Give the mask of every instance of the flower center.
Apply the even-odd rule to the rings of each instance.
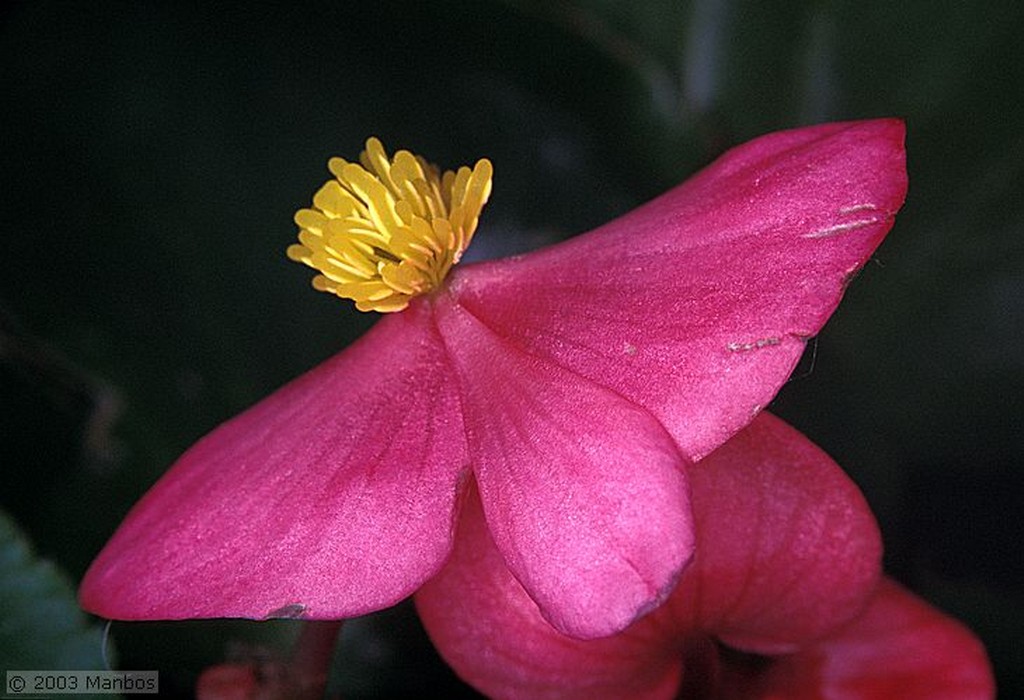
[[[412,298],[438,287],[469,244],[477,226],[479,215],[491,192],[493,169],[490,161],[481,158],[475,166],[442,173],[421,157],[402,149],[389,159],[379,139],[369,138],[357,164],[335,157],[327,164],[334,177],[313,196],[313,209],[300,209],[294,219],[300,228],[299,243],[289,246],[287,256],[320,272],[313,280],[313,287],[354,301],[360,311],[394,312],[404,309]]]

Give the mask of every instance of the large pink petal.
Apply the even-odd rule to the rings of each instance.
[[[885,581],[875,594],[866,610],[849,624],[821,641],[794,654],[777,660],[759,677],[739,679],[734,696],[738,698],[787,698],[793,700],[875,700],[881,698],[896,698],[908,700],[988,700],[995,696],[994,678],[985,651],[979,641],[960,623],[944,615],[893,582]]]
[[[864,264],[889,229],[906,193],[902,123],[894,119],[817,126],[768,135],[732,150],[689,181],[635,211],[588,234],[533,254],[456,269],[449,287],[461,303],[489,327],[525,349],[617,391],[656,414],[691,460],[702,457],[747,423],[771,399],[793,369],[807,338],[817,333],[837,305],[852,274]]]
[[[486,517],[495,540],[507,564],[553,625],[566,633],[585,638],[613,634],[662,601],[692,554],[693,534],[683,456],[658,421],[643,409],[589,380],[529,354],[491,332],[465,311],[440,300],[435,304],[438,325],[458,374],[470,451]]]
[[[343,618],[379,609],[406,597],[439,568],[450,550],[460,472],[469,469],[463,427],[446,355],[424,305],[384,319],[349,349],[296,380],[215,431],[193,446],[135,507],[87,573],[79,594],[83,607],[102,616],[121,619],[173,619],[203,617],[262,617],[300,614],[310,618]]]
[[[716,637],[750,651],[777,652],[810,642],[845,622],[861,610],[879,580],[880,545],[877,528],[858,489],[823,452],[777,418],[763,413],[750,426],[691,470],[697,533],[697,553],[667,603],[613,637],[588,641],[572,639],[547,626],[532,601],[505,566],[488,536],[479,513],[467,503],[452,557],[440,573],[417,593],[416,602],[425,626],[442,655],[462,677],[490,696],[587,698],[622,697],[672,697],[681,677],[699,686],[707,665],[695,666],[691,643]]]

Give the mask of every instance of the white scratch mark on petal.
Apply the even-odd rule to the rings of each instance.
[[[766,347],[777,345],[781,343],[781,339],[777,337],[767,337],[751,342],[739,343],[741,342],[734,342],[730,343],[726,346],[729,351],[736,352],[744,352],[759,349]]]
[[[846,214],[869,210],[874,211],[878,209],[878,208],[874,203],[862,203],[843,207],[838,210],[839,214]]]
[[[834,225],[815,231],[805,234],[801,237],[811,239],[822,238],[837,235],[847,231],[856,229],[878,223],[880,219],[872,218],[870,219],[863,219]]]

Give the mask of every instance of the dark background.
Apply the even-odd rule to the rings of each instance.
[[[75,611],[71,589],[130,505],[188,445],[217,424],[348,344],[373,318],[309,287],[310,272],[284,258],[296,231],[291,218],[326,178],[329,155],[356,156],[368,134],[452,168],[487,155],[495,163],[497,185],[470,253],[483,258],[528,249],[587,230],[665,190],[730,146],[769,131],[833,119],[899,116],[908,120],[910,195],[894,229],[773,407],[832,454],[862,487],[884,528],[888,571],[923,597],[969,624],[988,646],[1005,697],[1024,697],[1024,579],[1020,397],[1024,382],[1024,63],[1024,4],[1017,2],[763,2],[759,0],[512,2],[474,1],[431,3],[70,3],[0,3],[0,505],[6,514],[0,546],[0,614],[12,622],[0,639],[3,668],[98,667],[100,627]],[[284,649],[295,629],[290,623],[115,623],[111,635],[123,668],[160,669],[163,688],[187,691],[199,670],[224,659]],[[406,606],[347,624],[333,683],[347,697],[390,695],[429,685],[460,692]]]

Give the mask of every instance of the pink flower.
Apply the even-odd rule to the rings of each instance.
[[[466,502],[454,551],[447,565],[414,596],[423,622],[442,655],[462,678],[492,698],[562,698],[569,699],[706,697],[725,698],[991,698],[994,683],[984,650],[968,631],[888,580],[879,581],[881,546],[875,521],[857,488],[823,452],[780,420],[766,413],[690,471],[697,539],[695,558],[664,605],[615,636],[587,641],[566,637],[547,624],[494,545],[475,495]]]
[[[835,309],[846,285],[887,233],[906,192],[902,122],[879,120],[825,125],[772,134],[736,148],[681,186],[629,214],[586,235],[535,253],[448,270],[457,261],[490,190],[489,162],[444,178],[404,151],[389,160],[378,142],[370,141],[362,163],[381,174],[377,181],[356,165],[332,159],[333,180],[297,218],[304,233],[288,254],[321,270],[316,287],[356,299],[360,307],[392,311],[355,344],[204,437],[138,503],[87,572],[79,596],[85,609],[118,620],[299,615],[314,619],[350,617],[390,606],[432,578],[449,556],[466,484],[476,482],[488,528],[505,562],[550,622],[565,633],[590,638],[615,633],[664,600],[693,555],[694,537],[688,483],[691,465],[748,423],[786,381],[805,345]],[[416,221],[430,207],[451,209],[445,221]],[[414,192],[412,204],[398,202],[402,192]]]

